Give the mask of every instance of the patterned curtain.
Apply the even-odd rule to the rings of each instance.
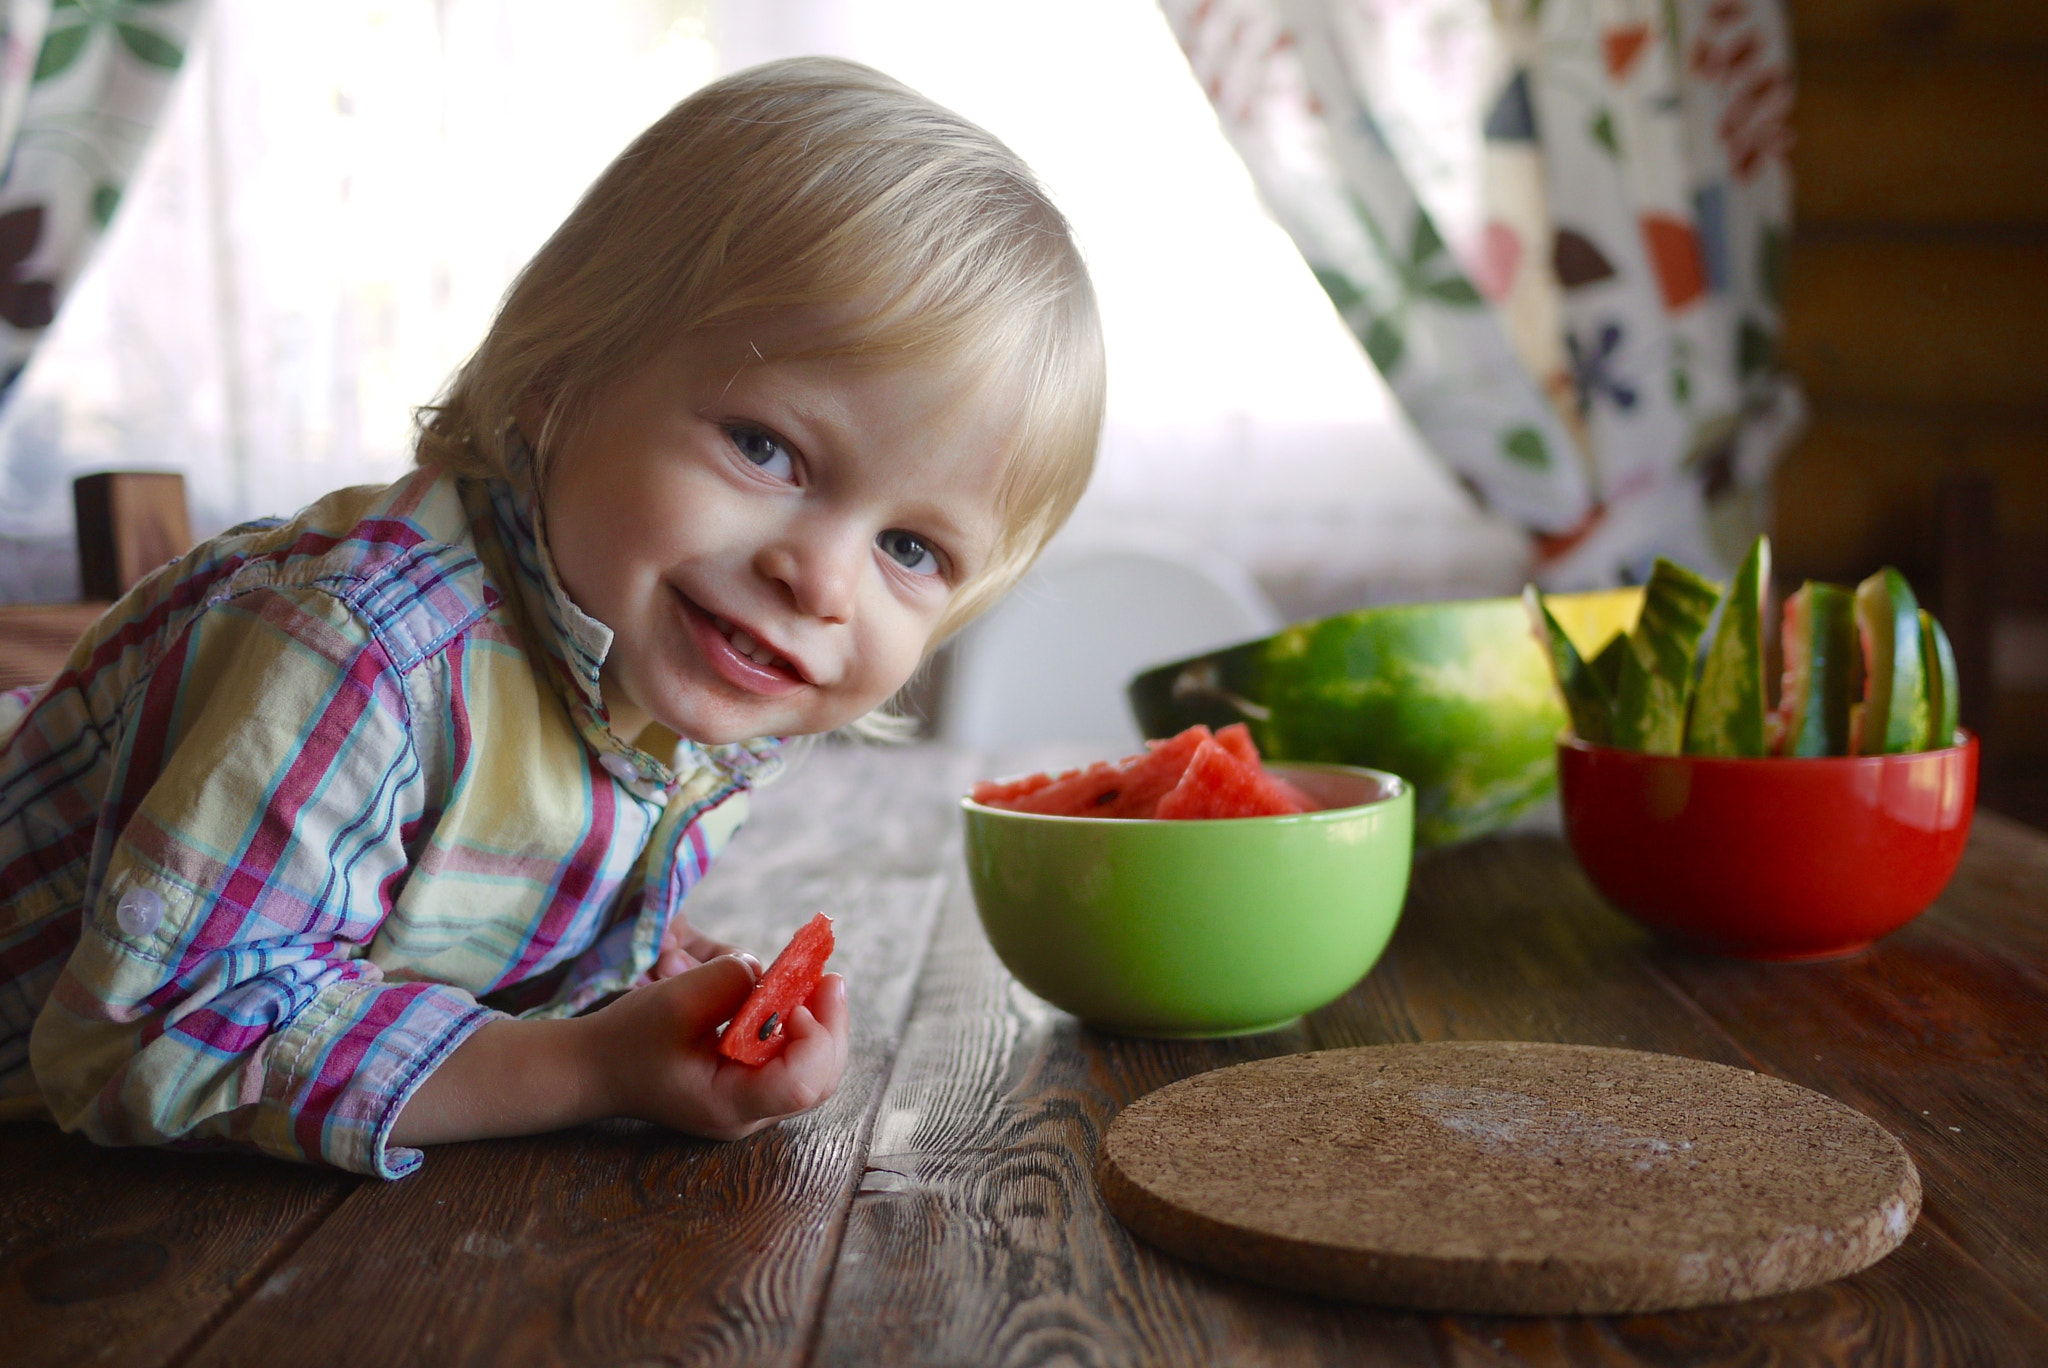
[[[0,176],[0,400],[11,389],[113,215],[176,75],[207,0],[0,0],[0,146],[6,165]]]
[[[1793,82],[1787,24],[1777,0],[1160,0],[1175,35],[1262,194],[1429,445],[1480,502],[1525,527],[1535,539],[1539,578],[1555,589],[1639,579],[1658,554],[1723,574],[1766,519],[1767,475],[1802,419],[1798,391],[1775,364],[1791,189],[1786,163]]]

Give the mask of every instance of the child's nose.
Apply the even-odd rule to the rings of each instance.
[[[759,572],[782,587],[794,609],[799,613],[837,624],[851,620],[863,546],[854,546],[852,537],[841,535],[794,536],[769,543],[756,558]]]

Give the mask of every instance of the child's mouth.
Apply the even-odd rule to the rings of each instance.
[[[743,629],[714,614],[709,614],[714,624],[736,652],[763,666],[784,671],[793,674],[798,673],[793,665],[759,642]]]
[[[730,683],[750,693],[774,697],[785,695],[808,682],[808,677],[799,665],[780,655],[741,626],[701,606],[678,592],[676,598],[711,667]]]

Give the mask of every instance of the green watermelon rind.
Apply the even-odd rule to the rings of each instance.
[[[1779,753],[1793,759],[1849,755],[1852,743],[1851,702],[1860,669],[1860,647],[1855,626],[1853,594],[1844,587],[1821,581],[1807,581],[1786,601],[1781,641],[1785,664],[1779,709],[1783,726]]]
[[[1199,720],[1215,727],[1243,721],[1268,760],[1365,765],[1403,775],[1417,790],[1417,840],[1422,845],[1444,845],[1497,830],[1555,791],[1554,745],[1568,723],[1543,652],[1532,636],[1521,600],[1501,598],[1365,609],[1290,627],[1277,635],[1143,671],[1128,686],[1131,705],[1144,735],[1170,735]]]
[[[1697,648],[1721,596],[1720,586],[1662,557],[1655,561],[1645,591],[1642,613],[1629,637],[1629,651],[1623,658],[1612,718],[1612,740],[1619,747],[1655,754],[1678,754],[1682,750]]]
[[[1924,608],[1919,612],[1923,660],[1923,671],[1927,684],[1929,715],[1929,727],[1925,748],[1931,750],[1952,746],[1959,724],[1959,681],[1956,660],[1951,642],[1937,619]]]
[[[1723,605],[1697,685],[1686,728],[1684,749],[1687,753],[1718,756],[1757,757],[1767,754],[1769,701],[1765,674],[1763,625],[1770,585],[1770,551],[1768,539],[1759,535],[1743,561]]]
[[[1581,739],[1603,745],[1609,738],[1613,698],[1600,677],[1582,657],[1572,640],[1548,609],[1534,584],[1525,587],[1523,601],[1533,629],[1552,669],[1552,680],[1564,703],[1573,732]]]
[[[1861,582],[1855,592],[1856,617],[1865,664],[1865,691],[1861,734],[1855,738],[1858,754],[1897,753],[1922,749],[1929,734],[1928,701],[1919,636],[1919,605],[1902,573],[1887,565]]]

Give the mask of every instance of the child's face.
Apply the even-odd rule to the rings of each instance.
[[[830,730],[880,705],[909,679],[955,591],[985,564],[1001,531],[995,497],[1013,431],[1015,404],[965,389],[957,378],[929,364],[881,365],[838,359],[759,361],[753,343],[771,356],[789,331],[759,325],[686,337],[597,397],[585,427],[552,453],[541,499],[558,573],[575,602],[616,634],[600,679],[614,730],[629,739],[650,719],[704,744]]]

